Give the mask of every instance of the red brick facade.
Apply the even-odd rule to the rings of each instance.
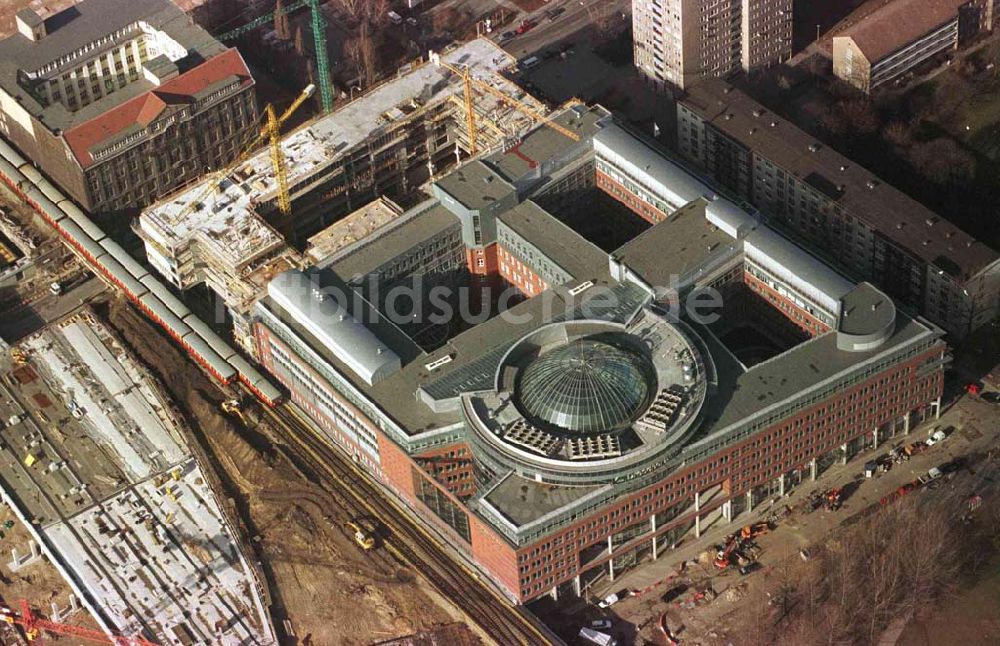
[[[618,201],[625,205],[638,215],[649,222],[655,224],[667,218],[667,214],[656,208],[651,204],[637,196],[611,177],[596,169],[595,174],[595,182],[596,186]]]
[[[464,500],[475,494],[476,488],[471,450],[466,443],[460,443],[421,453],[414,456],[414,462],[458,498]]]
[[[748,272],[745,272],[743,278],[745,283],[750,289],[759,294],[774,306],[775,310],[785,316],[788,320],[810,336],[814,337],[829,331],[830,327],[764,283]]]
[[[781,474],[806,467],[809,461],[874,430],[938,398],[943,389],[943,374],[940,370],[918,381],[915,370],[928,359],[940,353],[939,349],[916,357],[903,364],[864,382],[717,453],[709,459],[680,470],[661,482],[633,493],[617,503],[575,523],[535,544],[518,550],[520,583],[519,592],[523,601],[545,594],[553,587],[573,579],[584,564],[589,569],[606,563],[610,557],[605,552],[583,564],[578,562],[580,553],[592,546],[606,544],[607,537],[639,523],[649,526],[651,516],[680,504],[687,506],[695,494],[721,484],[734,497],[775,479]],[[657,527],[657,535],[668,533],[672,528],[691,522],[695,514],[691,508]],[[652,539],[652,533],[614,545],[616,556]],[[718,496],[697,512],[703,515],[722,505],[728,496]]]
[[[525,296],[529,298],[535,296],[548,288],[548,284],[543,280],[526,264],[505,248],[497,245],[499,251],[498,255],[499,261],[499,274],[506,282],[515,287]]]

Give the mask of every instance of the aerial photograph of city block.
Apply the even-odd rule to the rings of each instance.
[[[1000,0],[0,0],[0,645],[221,646],[987,646],[1000,641]]]

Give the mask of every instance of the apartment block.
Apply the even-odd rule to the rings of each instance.
[[[225,48],[168,0],[87,0],[44,19],[28,7],[16,15],[18,32],[0,42],[0,131],[89,212],[111,212],[142,207],[211,170],[231,162],[241,150],[257,117],[254,81],[238,50]]]
[[[778,63],[790,56],[792,41],[792,0],[633,0],[633,23],[635,62],[641,73],[657,86],[683,88],[700,78],[728,76],[740,70],[749,71]]]
[[[994,23],[994,0],[894,0],[834,37],[833,42],[833,69],[836,76],[866,93],[903,75],[924,61],[943,51],[956,48],[965,41],[984,31],[991,31]]]
[[[1000,254],[850,160],[774,114],[743,93],[720,81],[699,84],[678,105],[678,144],[680,153],[722,184],[760,210],[776,227],[789,231],[841,265],[859,279],[870,280],[905,305],[916,310],[958,338],[991,322],[1000,314]]]

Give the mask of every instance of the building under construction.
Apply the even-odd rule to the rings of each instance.
[[[136,230],[145,243],[148,261],[181,290],[204,283],[222,298],[233,321],[237,342],[251,350],[248,315],[255,301],[263,294],[270,278],[300,262],[299,250],[312,235],[382,195],[408,206],[419,200],[416,190],[472,152],[499,148],[527,130],[547,108],[500,74],[515,64],[515,60],[486,39],[476,39],[441,55],[441,62],[419,61],[402,68],[397,75],[338,110],[304,125],[281,141],[289,196],[292,201],[291,215],[284,215],[278,210],[279,184],[271,155],[265,150],[242,161],[226,173],[212,177],[149,207],[140,216]],[[470,106],[478,127],[469,129]],[[470,140],[470,130],[475,132],[475,147]]]

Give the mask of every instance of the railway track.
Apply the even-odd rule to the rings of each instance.
[[[287,405],[274,409],[267,409],[269,417],[275,422],[278,434],[316,476],[327,481],[322,483],[330,494],[361,514],[367,514],[378,519],[387,530],[382,538],[383,547],[400,561],[423,574],[440,593],[454,602],[470,619],[499,644],[551,644],[554,640],[508,601],[484,584],[474,572],[451,557],[441,546],[441,542],[417,524],[409,520],[409,516],[381,491],[379,485],[357,470],[343,454],[313,433],[308,422],[300,417],[293,409]]]

